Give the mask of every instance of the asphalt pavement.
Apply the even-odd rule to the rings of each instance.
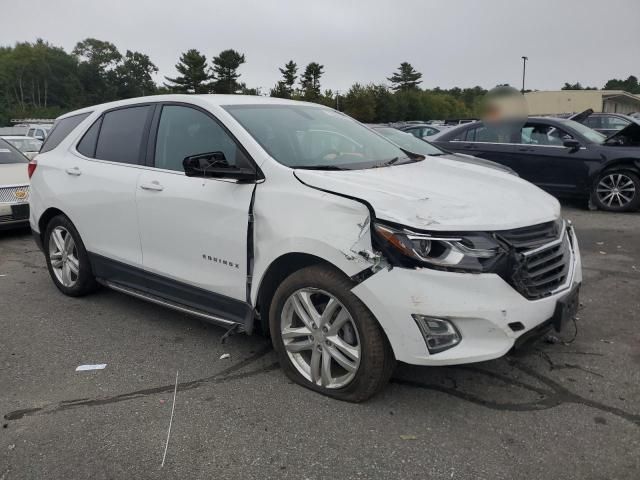
[[[43,256],[26,230],[0,233],[0,479],[144,479],[148,478],[243,479],[283,478],[306,479],[388,478],[393,479],[640,479],[640,215],[592,212],[564,206],[564,215],[574,221],[583,253],[584,274],[577,334],[572,326],[558,335],[560,343],[541,342],[497,360],[467,366],[430,368],[399,365],[387,389],[363,405],[335,401],[291,383],[280,371],[268,340],[260,336],[235,335],[222,345],[224,330],[184,315],[106,289],[82,299],[64,297],[50,281]],[[171,435],[162,467],[177,375],[178,381]],[[75,372],[77,365],[107,364],[103,370]]]

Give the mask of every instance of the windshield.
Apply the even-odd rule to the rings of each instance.
[[[11,145],[4,140],[0,138],[0,164],[28,163],[28,159],[17,150]]]
[[[39,152],[40,148],[43,142],[34,138],[24,137],[26,138],[10,138],[5,140],[23,152]]]
[[[442,155],[444,152],[425,141],[416,137],[410,133],[405,132],[389,127],[377,127],[374,130],[404,149],[417,154],[424,155]]]
[[[564,120],[563,123],[569,126],[575,130],[584,137],[591,142],[599,144],[603,143],[607,137],[604,135],[580,123],[576,122],[572,120]]]
[[[224,107],[256,140],[275,160],[282,164],[292,168],[343,169],[358,169],[403,163],[413,161],[398,147],[347,116],[326,107],[299,105],[234,105]]]

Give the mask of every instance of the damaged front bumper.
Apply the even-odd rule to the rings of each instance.
[[[368,307],[379,321],[389,340],[397,360],[416,365],[447,365],[469,363],[493,359],[502,356],[512,348],[518,339],[537,329],[553,318],[558,302],[581,283],[582,277],[580,254],[576,238],[572,232],[573,239],[569,273],[565,285],[551,295],[537,300],[528,300],[497,274],[476,274],[448,272],[424,268],[396,268],[381,270],[360,283],[352,290]],[[422,333],[414,320],[413,315],[420,315],[447,320],[453,324],[461,336],[460,342],[451,348],[430,355]]]

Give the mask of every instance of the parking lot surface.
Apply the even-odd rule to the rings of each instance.
[[[388,388],[365,404],[349,404],[326,398],[289,382],[278,368],[268,340],[260,336],[235,335],[220,343],[224,330],[187,316],[106,289],[80,300],[63,296],[50,281],[43,256],[26,231],[0,233],[0,479],[225,478],[302,478],[585,479],[638,479],[640,467],[640,216],[587,211],[565,206],[564,215],[574,221],[580,241],[585,269],[576,337],[573,325],[558,335],[560,343],[541,342],[501,359],[468,366],[428,368],[399,365]],[[165,463],[161,466],[172,408],[176,371],[178,376],[175,410]],[[107,364],[103,370],[75,372],[80,364]]]

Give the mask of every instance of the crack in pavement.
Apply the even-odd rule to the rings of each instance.
[[[437,391],[471,403],[495,410],[508,411],[535,411],[544,410],[570,403],[579,404],[612,414],[630,422],[640,427],[640,416],[581,396],[570,391],[560,384],[517,360],[506,359],[512,367],[537,380],[546,387],[536,386],[513,377],[473,366],[450,367],[488,377],[509,386],[517,387],[534,393],[541,397],[537,400],[521,403],[500,402],[483,398],[478,395],[459,390],[459,382],[449,374],[444,377],[451,386],[402,378],[393,378],[391,382],[402,386]],[[40,407],[15,410],[3,416],[7,420],[17,420],[26,416],[51,414],[75,408],[105,405],[171,391],[175,388],[175,383],[149,388],[107,397],[93,399],[85,398],[65,400]],[[266,356],[272,349],[269,344],[262,349],[241,361],[211,376],[178,384],[178,391],[184,391],[200,387],[205,384],[218,384],[256,375],[277,369],[279,364],[275,362],[263,367],[242,373],[232,374],[248,366]],[[592,374],[600,375],[584,369],[578,365],[568,364],[560,365],[554,364],[550,359],[545,358],[551,368],[578,368]],[[560,353],[576,353],[587,354],[587,352],[556,352]]]
[[[476,367],[456,367],[461,370],[471,371],[500,381],[506,384],[522,388],[538,394],[542,397],[535,401],[520,403],[498,402],[482,398],[478,395],[458,390],[455,382],[453,388],[434,383],[429,383],[399,378],[391,379],[393,383],[410,387],[436,391],[447,394],[466,401],[495,410],[506,411],[531,411],[544,410],[570,403],[578,404],[593,408],[603,412],[612,414],[630,422],[640,427],[640,416],[600,402],[583,397],[570,391],[559,383],[540,373],[528,366],[513,360],[508,361],[513,367],[544,384],[546,388],[539,387],[502,374],[492,372]]]
[[[65,400],[39,407],[16,410],[3,415],[6,420],[17,420],[26,416],[51,414],[70,409],[81,407],[90,407],[115,403],[174,390],[175,383],[139,390],[113,396],[93,399],[84,398],[69,400]],[[196,388],[206,384],[218,384],[255,375],[277,369],[278,363],[272,363],[264,367],[246,372],[233,375],[231,374],[257,361],[267,355],[272,349],[270,345],[266,345],[252,355],[211,376],[200,379],[184,382],[178,384],[178,391],[184,391]]]

